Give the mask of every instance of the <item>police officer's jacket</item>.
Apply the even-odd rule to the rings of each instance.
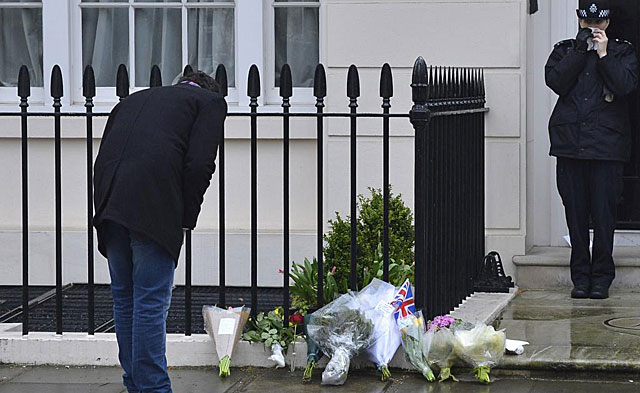
[[[628,111],[628,96],[636,88],[638,81],[638,62],[633,47],[627,41],[609,40],[606,57],[600,58],[595,50],[584,53],[576,50],[576,40],[566,40],[558,43],[551,54],[545,68],[546,84],[560,96],[549,122],[551,146],[550,155],[568,158],[625,161],[629,161],[631,150],[631,129]]]

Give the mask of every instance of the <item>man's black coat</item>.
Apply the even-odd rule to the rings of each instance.
[[[630,124],[628,112],[628,96],[638,85],[638,61],[633,48],[627,41],[609,40],[607,56],[600,58],[594,50],[583,54],[576,49],[576,40],[565,40],[556,45],[548,60],[545,70],[546,83],[559,97],[549,123],[551,146],[550,154],[557,157],[604,160],[628,161],[631,153]]]
[[[177,262],[183,239],[183,228],[194,228],[199,214],[204,195],[215,169],[215,161],[219,141],[222,136],[227,106],[222,96],[205,89],[185,84],[149,89],[134,93],[116,106],[109,117],[95,164],[94,181],[96,214],[93,223],[98,233],[98,247],[101,253],[106,256],[101,228],[104,220],[110,220],[147,236],[165,248]]]

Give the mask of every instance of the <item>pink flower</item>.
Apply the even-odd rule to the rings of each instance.
[[[337,270],[337,267],[335,266],[333,266],[330,273],[333,274],[335,274]]]
[[[435,329],[447,328],[449,327],[456,322],[456,319],[452,317],[447,315],[442,315],[444,316],[438,316],[436,317],[429,323],[428,328],[429,331]]]
[[[283,269],[279,269],[279,273],[282,274],[284,274],[284,270]]]

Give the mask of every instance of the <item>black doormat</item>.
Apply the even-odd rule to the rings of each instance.
[[[63,313],[63,332],[88,332],[88,284],[73,284],[63,291],[63,299],[62,303]],[[204,333],[202,310],[203,305],[216,305],[219,300],[219,288],[207,286],[192,286],[192,305],[191,314],[192,334]],[[94,285],[95,299],[95,327],[98,332],[114,332],[112,309],[113,305],[109,285]],[[29,309],[29,331],[50,332],[56,332],[56,301],[54,296]],[[167,333],[185,333],[185,286],[178,286],[174,288],[167,323]],[[22,286],[0,286],[0,316],[20,306],[22,301]],[[283,304],[283,288],[258,288],[258,311],[268,311]],[[227,287],[226,292],[227,306],[234,306],[249,305],[251,297],[251,288],[237,287]],[[33,299],[56,288],[51,286],[30,287],[29,299]],[[3,322],[14,323],[22,323],[22,314],[18,314],[11,319]]]

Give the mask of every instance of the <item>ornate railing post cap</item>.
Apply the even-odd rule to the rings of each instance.
[[[292,77],[291,70],[289,65],[285,63],[281,68],[280,77],[280,97],[288,99],[292,96]]]
[[[382,67],[380,81],[380,97],[384,99],[390,99],[393,95],[393,84],[392,71],[390,65],[386,62]]]
[[[28,98],[30,95],[30,77],[28,69],[26,65],[22,65],[20,68],[18,78],[18,96],[24,99]]]
[[[83,75],[83,96],[88,99],[91,99],[95,97],[96,90],[95,87],[95,76],[94,71],[91,65],[87,65],[84,70]]]
[[[60,67],[56,64],[52,69],[51,80],[51,96],[56,99],[60,99],[63,95],[63,82],[62,75]]]
[[[325,98],[327,93],[326,80],[326,74],[324,66],[321,63],[316,66],[314,77],[314,90],[313,95],[317,98]]]
[[[250,68],[248,76],[247,91],[247,95],[252,98],[256,98],[260,96],[260,78],[259,71],[257,65],[253,64]]]

